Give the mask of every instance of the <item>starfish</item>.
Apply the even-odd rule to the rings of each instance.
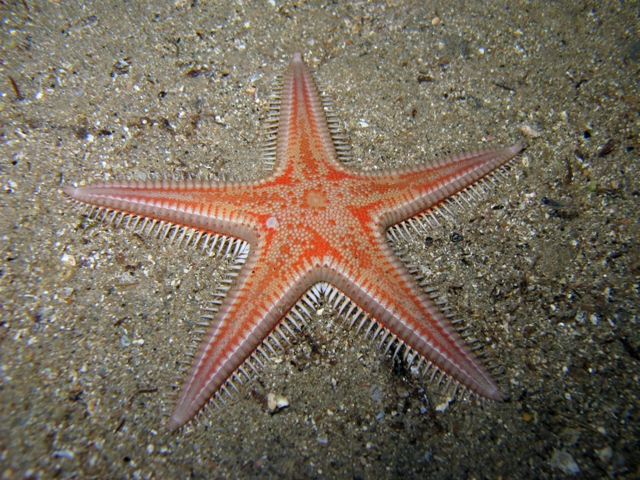
[[[208,308],[209,326],[180,391],[167,428],[176,432],[241,379],[240,373],[251,379],[245,368],[261,364],[257,354],[279,343],[273,332],[288,340],[282,329],[292,334],[309,306],[324,294],[353,325],[360,318],[360,327],[369,322],[369,333],[388,349],[405,347],[406,358],[453,380],[455,385],[484,399],[499,400],[504,396],[485,368],[387,242],[387,230],[407,219],[422,225],[433,208],[507,164],[522,149],[520,144],[457,155],[405,168],[374,172],[355,171],[346,165],[346,142],[327,102],[322,100],[312,74],[297,51],[278,85],[267,121],[266,162],[274,164],[271,174],[257,181],[203,180],[152,180],[145,182],[116,182],[64,188],[75,204],[88,208],[88,215],[117,224],[124,223],[141,231],[236,255],[231,267]]]

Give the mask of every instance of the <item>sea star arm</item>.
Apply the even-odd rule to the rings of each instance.
[[[290,289],[286,291],[276,290],[273,283],[269,281],[273,274],[266,266],[266,259],[268,252],[262,241],[252,247],[235,283],[230,289],[222,303],[201,343],[185,381],[182,386],[173,412],[169,420],[168,427],[171,431],[177,430],[190,420],[212,399],[219,395],[227,382],[233,379],[241,379],[237,375],[241,367],[257,350],[274,330],[283,318],[283,311],[288,311],[303,292],[299,278],[289,278]]]
[[[245,362],[251,362],[251,358],[258,360],[255,355],[259,348],[285,319],[287,315],[307,290],[324,278],[318,259],[294,253],[285,254],[274,245],[283,246],[278,231],[262,231],[257,247],[252,248],[236,282],[229,291],[202,342],[181,390],[168,426],[171,431],[179,429],[197,414],[211,398],[219,398],[226,383],[240,378],[237,374]]]
[[[222,234],[252,242],[255,236],[255,224],[246,212],[236,207],[242,200],[248,187],[244,182],[218,182],[182,181],[126,182],[103,183],[85,186],[68,186],[64,188],[65,193],[80,205],[90,206],[101,210],[114,212],[123,216],[129,215],[133,218],[142,218],[152,222],[157,222],[171,226],[191,228],[211,234]]]
[[[369,194],[367,198],[373,201],[380,212],[380,223],[384,229],[422,213],[470,186],[474,185],[480,180],[506,164],[522,150],[522,143],[518,142],[511,146],[474,151],[446,157],[400,170],[361,175],[368,177],[363,183]]]
[[[277,139],[275,143],[275,158],[274,177],[283,174],[293,163],[295,168],[316,168],[321,167],[321,163],[308,162],[302,163],[293,161],[293,159],[304,157],[311,151],[317,160],[321,159],[331,168],[344,172],[344,166],[337,160],[338,156],[331,130],[328,125],[323,104],[316,84],[311,72],[303,60],[299,51],[295,53],[283,77],[282,90],[277,99],[278,115],[274,125],[277,129]]]
[[[408,349],[405,354],[408,358],[411,351],[472,392],[482,397],[498,401],[504,396],[484,367],[472,353],[466,343],[427,295],[418,289],[413,278],[387,245],[372,249],[372,267],[367,271],[360,267],[356,269],[347,260],[342,264],[333,264],[329,270],[327,281],[338,288],[376,322],[389,334]],[[386,340],[388,347],[392,340]],[[361,257],[358,263],[364,263]]]

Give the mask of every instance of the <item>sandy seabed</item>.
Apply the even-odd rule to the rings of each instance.
[[[379,2],[339,3],[262,1],[258,2],[98,2],[86,4],[26,0],[2,3],[0,86],[0,478],[472,478],[636,478],[640,473],[640,387],[638,169],[640,41],[636,6],[630,2]],[[509,173],[484,199],[428,233],[407,238],[403,248],[484,346],[485,362],[498,368],[498,381],[509,397],[505,402],[484,406],[472,401],[445,402],[439,389],[378,350],[329,309],[320,312],[300,337],[222,410],[174,435],[162,428],[173,407],[171,394],[182,382],[186,348],[199,337],[193,332],[201,310],[225,272],[226,260],[100,224],[69,208],[60,188],[67,183],[118,178],[147,178],[149,174],[224,176],[254,180],[264,174],[260,150],[260,120],[266,115],[270,86],[297,49],[301,50],[335,105],[353,144],[357,167],[365,170],[410,165],[446,154],[521,140],[527,145]],[[264,410],[263,399],[270,391],[287,397],[289,407],[273,415]]]

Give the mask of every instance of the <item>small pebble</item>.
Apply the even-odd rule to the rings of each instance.
[[[375,385],[372,385],[369,394],[371,399],[376,402],[380,402],[382,399],[382,392],[379,386]]]
[[[596,453],[600,462],[604,465],[608,465],[610,462],[613,456],[613,451],[611,447],[607,446],[599,450],[596,450]]]
[[[75,455],[74,454],[71,450],[61,450],[53,452],[53,457],[56,458],[62,458],[73,459]]]
[[[66,264],[70,266],[76,266],[77,263],[75,257],[66,253],[63,253],[61,257],[61,261]]]
[[[581,471],[571,454],[563,450],[561,451],[556,451],[553,456],[550,462],[550,466],[556,468],[560,470],[567,475],[571,474],[575,475]]]
[[[283,409],[289,406],[289,402],[287,398],[280,394],[268,393],[267,398],[267,403],[269,412],[274,413]]]
[[[427,449],[424,455],[424,461],[429,462],[432,460],[433,456],[433,452],[429,449]]]
[[[529,137],[534,138],[540,137],[542,134],[541,132],[528,125],[525,124],[520,126],[520,131],[521,129],[522,133]]]
[[[447,410],[450,403],[451,403],[452,399],[453,398],[446,398],[439,404],[435,407],[435,411],[438,412],[443,412]]]
[[[399,387],[396,392],[400,398],[406,398],[410,395],[409,391],[402,387]]]

